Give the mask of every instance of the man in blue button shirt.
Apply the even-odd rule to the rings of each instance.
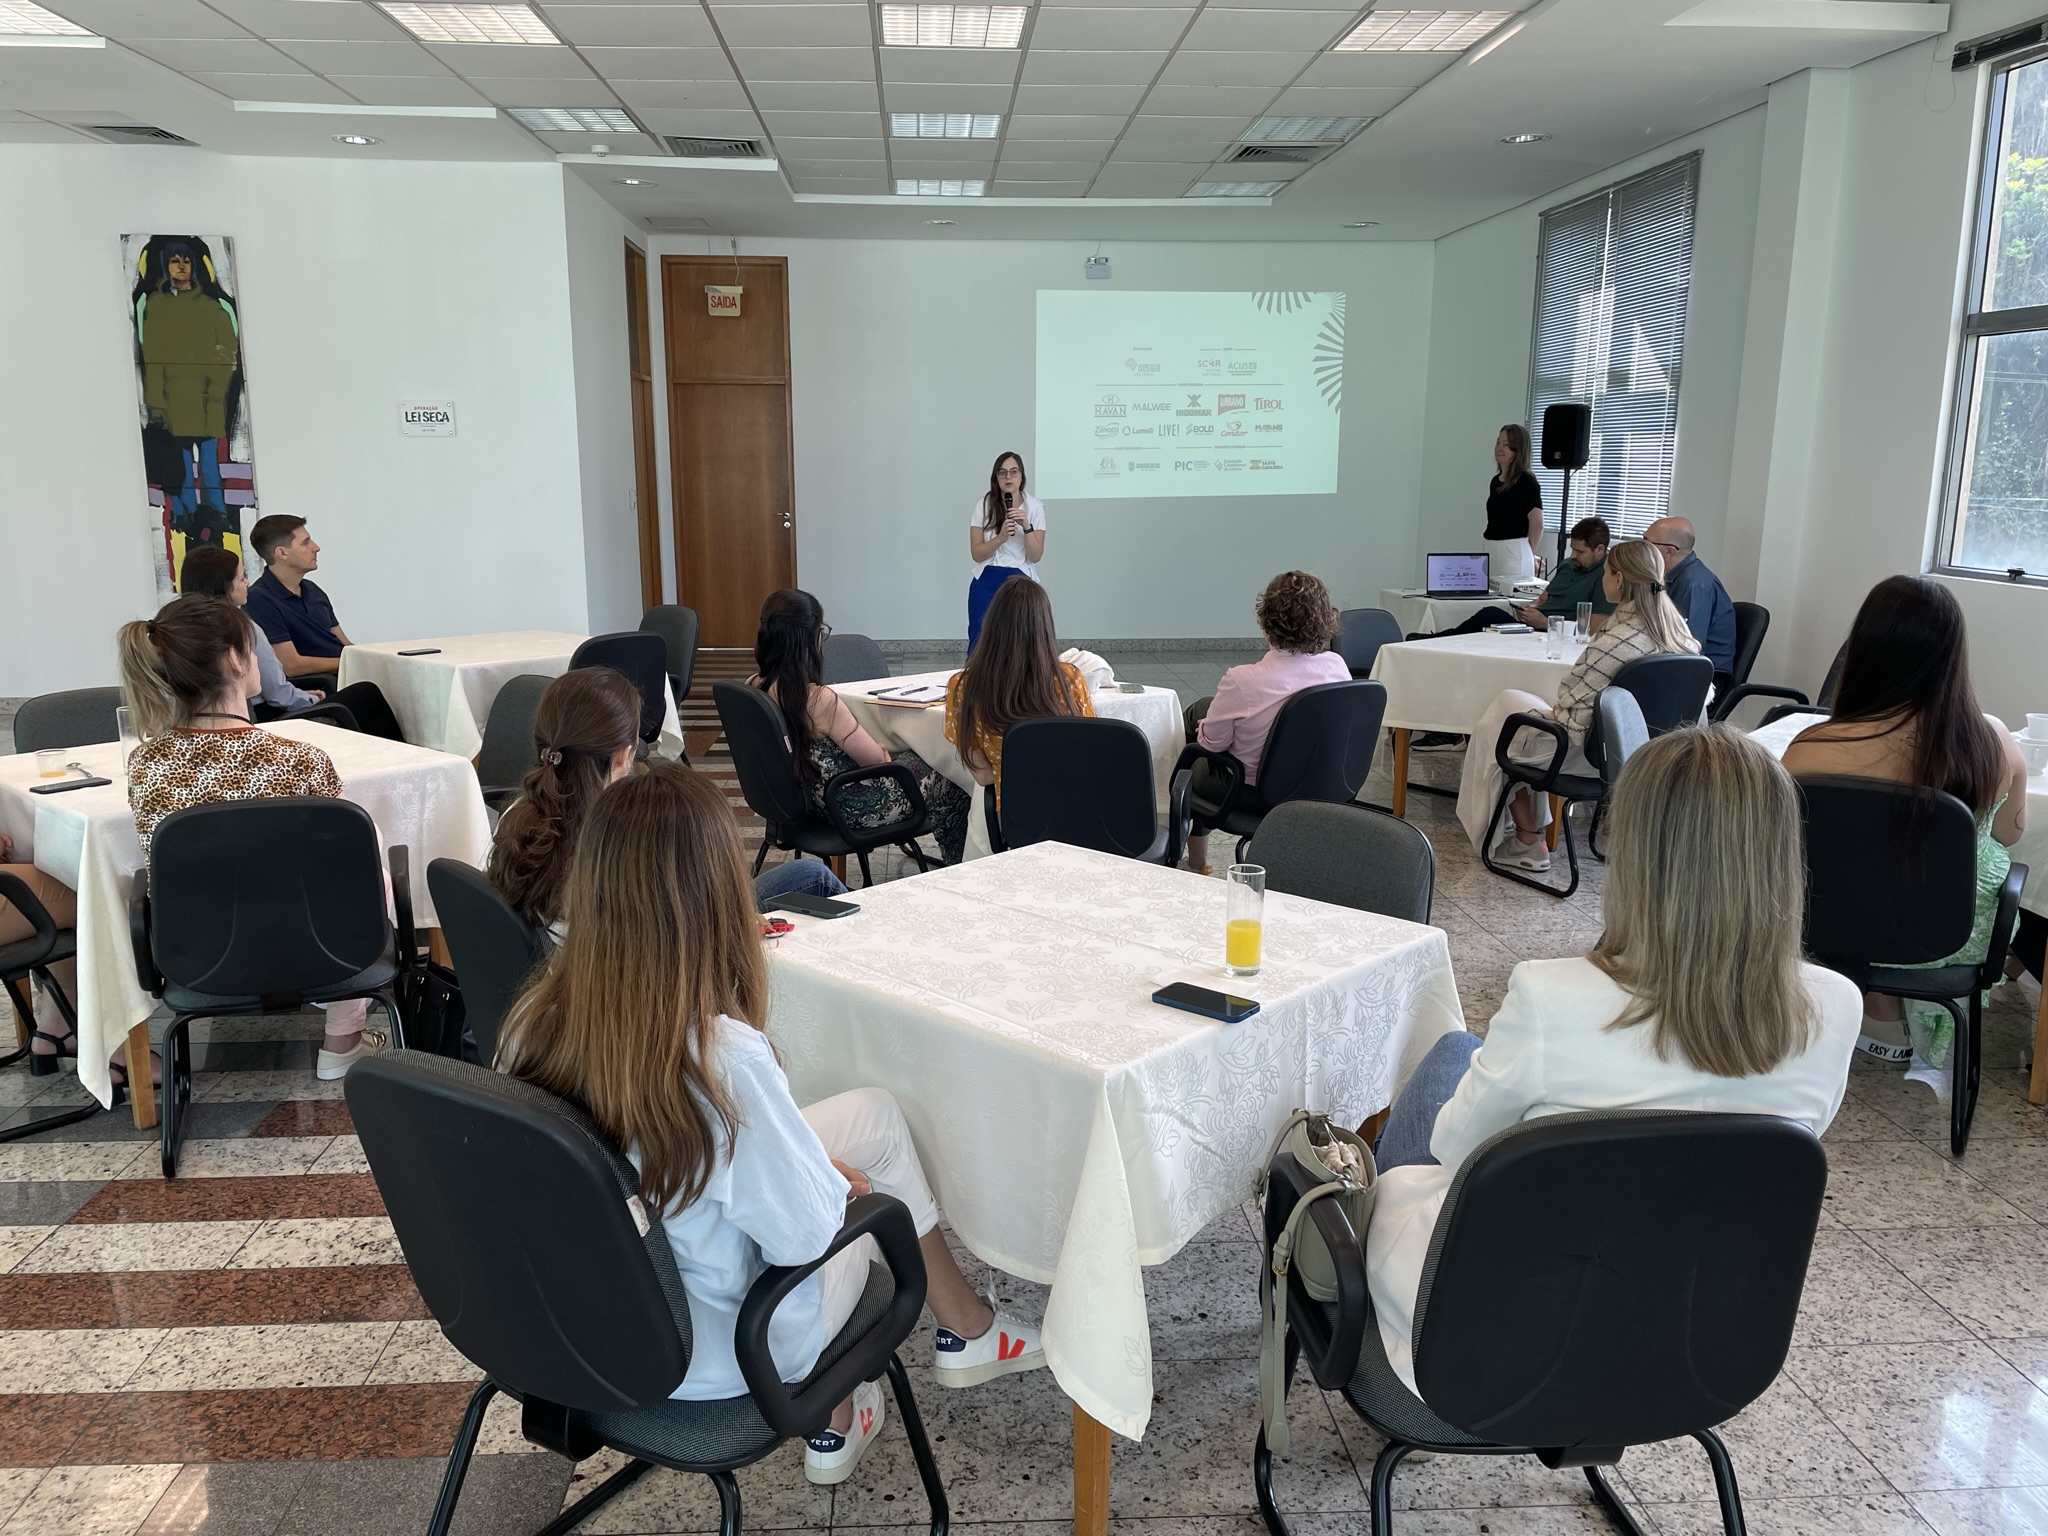
[[[276,515],[262,517],[250,531],[248,540],[267,569],[249,588],[245,611],[270,642],[287,677],[335,673],[342,649],[352,643],[341,627],[327,595],[308,576],[317,566],[320,547],[312,540],[303,517]]]
[[[1649,525],[1643,537],[1658,549],[1664,563],[1666,592],[1715,668],[1717,689],[1727,688],[1735,654],[1735,620],[1732,601],[1718,577],[1702,563],[1695,552],[1696,535],[1688,519],[1668,516]]]

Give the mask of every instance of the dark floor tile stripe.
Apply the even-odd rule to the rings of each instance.
[[[293,1219],[380,1216],[386,1212],[370,1174],[295,1175],[162,1180],[127,1179],[110,1181],[70,1219],[78,1223]]]
[[[71,1393],[63,1394],[0,1394],[0,1467],[43,1467],[66,1464],[66,1457],[80,1434],[106,1407],[109,1399],[103,1394]]]
[[[346,1104],[338,1100],[289,1100],[276,1105],[248,1134],[257,1137],[337,1135],[354,1135],[354,1125]]]
[[[430,1316],[403,1264],[275,1269],[0,1275],[0,1316],[11,1330],[146,1328],[422,1320]]]

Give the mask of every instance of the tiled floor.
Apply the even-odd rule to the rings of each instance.
[[[421,1530],[473,1372],[441,1340],[406,1276],[337,1091],[309,1071],[318,1023],[306,1015],[202,1026],[193,1130],[177,1182],[157,1178],[153,1146],[119,1113],[0,1150],[0,1536],[193,1532],[317,1536]],[[1886,1536],[2048,1532],[2048,1114],[2024,1104],[2017,1067],[2028,1015],[2019,998],[2000,994],[1989,1017],[1987,1077],[1971,1149],[1960,1165],[1947,1158],[1941,1106],[1893,1072],[1858,1071],[1828,1142],[1833,1178],[1795,1347],[1780,1382],[1727,1430],[1755,1531]],[[1111,1512],[1120,1536],[1256,1536],[1248,1462],[1256,1397],[1255,1247],[1251,1213],[1232,1212],[1148,1278],[1159,1400],[1146,1440],[1116,1445]],[[960,1528],[987,1536],[1061,1536],[1069,1513],[1068,1406],[1044,1372],[957,1394],[932,1383],[928,1335],[906,1351]],[[1478,868],[1442,799],[1416,794],[1409,806],[1438,849],[1436,920],[1448,932],[1469,1021],[1482,1029],[1517,959],[1577,952],[1597,932],[1600,871],[1566,904],[1511,886]],[[1605,1530],[1578,1477],[1524,1461],[1411,1460],[1396,1479],[1397,1529],[1423,1536]],[[918,1529],[924,1511],[902,1434],[892,1427],[853,1481],[828,1494],[805,1484],[793,1446],[741,1475],[750,1530]],[[1278,1494],[1303,1536],[1362,1531],[1374,1438],[1340,1405],[1298,1385]],[[571,1466],[522,1444],[514,1417],[497,1411],[463,1496],[458,1531],[534,1531],[611,1461]],[[1662,1536],[1718,1530],[1703,1464],[1683,1445],[1631,1451],[1617,1479]],[[657,1472],[587,1525],[594,1534],[712,1531],[716,1509],[704,1482]],[[1123,674],[1199,697],[1237,654],[1132,657]],[[30,1079],[19,1066],[0,1072],[0,1114],[18,1117],[77,1097],[72,1079]],[[1415,776],[1449,782],[1454,752],[1417,754]],[[1005,1296],[1035,1317],[1040,1289],[1005,1280]],[[1385,802],[1384,766],[1367,797]]]

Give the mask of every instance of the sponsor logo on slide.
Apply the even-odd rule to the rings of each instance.
[[[1126,408],[1117,395],[1106,394],[1095,405],[1094,412],[1095,418],[1123,418],[1126,414]]]
[[[1214,376],[1221,373],[1223,365],[1221,358],[1204,358],[1198,360],[1196,364],[1197,369],[1207,376]]]
[[[1246,424],[1241,420],[1232,420],[1223,423],[1220,435],[1229,438],[1241,437],[1246,435]]]
[[[1171,406],[1169,401],[1160,400],[1156,401],[1135,402],[1130,407],[1131,413],[1155,414],[1169,411]]]
[[[1187,408],[1195,410],[1202,410],[1202,396],[1200,392],[1189,392],[1187,396]]]
[[[1240,360],[1232,359],[1227,366],[1227,371],[1233,377],[1246,377],[1255,375],[1258,368],[1257,360]]]
[[[1275,423],[1259,423],[1254,426],[1253,430],[1255,434],[1281,434],[1284,430],[1283,424]]]
[[[1250,459],[1248,469],[1255,471],[1268,470],[1279,470],[1283,467],[1279,461],[1268,459]]]
[[[1259,412],[1280,412],[1283,408],[1283,401],[1277,398],[1253,396],[1254,409]]]
[[[1211,467],[1211,461],[1205,459],[1175,460],[1173,467],[1176,472],[1189,471],[1197,472],[1206,471]]]
[[[1097,478],[1112,477],[1118,475],[1117,460],[1113,455],[1106,455],[1099,459],[1097,469],[1095,473]]]
[[[1144,472],[1157,471],[1161,464],[1157,461],[1126,461],[1126,467],[1133,472]]]
[[[1096,426],[1094,430],[1098,439],[1112,439],[1118,437],[1122,430],[1118,425],[1111,423]]]
[[[1246,407],[1246,395],[1242,393],[1218,393],[1217,398],[1216,414],[1220,416],[1233,411],[1243,411]]]
[[[1142,436],[1151,436],[1155,434],[1156,428],[1150,425],[1139,427],[1126,425],[1121,430],[1121,435],[1125,437]]]
[[[1216,459],[1213,466],[1219,471],[1232,472],[1242,471],[1245,467],[1245,461],[1241,459]]]
[[[1127,358],[1125,365],[1135,376],[1148,376],[1156,374],[1161,370],[1162,365],[1157,362],[1143,362],[1133,358]]]
[[[1158,426],[1158,435],[1162,438],[1174,437],[1180,435],[1181,427],[1176,423],[1163,423]]]
[[[1183,435],[1190,437],[1213,437],[1215,433],[1215,425],[1212,421],[1201,423],[1187,423],[1183,428]]]

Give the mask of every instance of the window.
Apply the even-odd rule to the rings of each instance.
[[[2048,59],[2011,65],[1993,73],[1975,236],[1968,282],[1938,564],[1956,572],[2048,581]]]
[[[1669,510],[1690,274],[1699,155],[1694,154],[1544,213],[1541,222],[1538,286],[1530,374],[1530,423],[1539,447],[1543,411],[1554,402],[1577,401],[1592,408],[1591,458],[1584,470],[1572,473],[1570,519],[1598,514],[1619,537],[1636,535]],[[1538,468],[1548,526],[1555,527],[1563,504],[1563,472]]]

